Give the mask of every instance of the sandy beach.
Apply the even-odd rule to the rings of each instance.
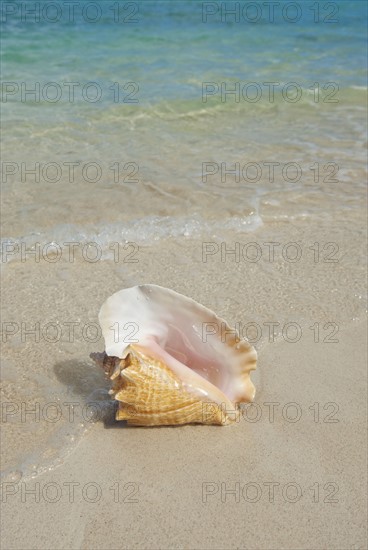
[[[212,257],[203,262],[203,242],[181,238],[141,250],[138,263],[82,262],[60,264],[12,261],[3,272],[4,316],[11,321],[17,320],[17,307],[22,307],[27,329],[40,322],[40,339],[37,343],[35,333],[8,334],[3,360],[12,366],[13,379],[4,379],[3,432],[5,477],[3,483],[2,524],[3,548],[140,548],[144,549],[199,548],[314,548],[364,548],[366,544],[365,456],[366,434],[366,323],[357,290],[364,285],[364,265],[358,265],[364,243],[347,226],[333,232],[344,253],[337,264],[316,263],[306,256],[303,261],[287,263],[281,255],[273,262],[237,263],[231,255],[225,263]],[[48,343],[56,334],[42,330],[49,323],[96,323],[99,306],[108,295],[121,288],[145,282],[150,271],[149,282],[164,285],[191,296],[217,311],[231,323],[251,323],[250,338],[258,324],[263,334],[255,345],[259,351],[258,369],[251,375],[257,389],[255,403],[243,410],[239,423],[228,427],[202,426],[135,428],[114,421],[114,408],[107,394],[109,383],[89,358],[90,352],[103,350],[102,338],[95,342],[93,329],[84,339],[77,325],[73,343],[64,332],[57,343]],[[293,236],[305,250],[313,239],[314,230],[295,224]],[[272,238],[279,241],[284,233],[284,226],[257,230],[257,243]],[[49,382],[35,391],[32,385],[43,373]],[[300,326],[299,339],[294,331],[281,331],[290,322]],[[319,227],[322,243],[331,241],[331,232]],[[269,322],[275,323],[274,340],[268,331]],[[21,472],[12,470],[12,464],[23,462]],[[31,451],[32,461],[24,459],[24,449]],[[300,291],[304,281],[309,281],[308,290]],[[233,243],[234,235],[228,233],[226,243]],[[320,333],[311,328],[318,322]],[[32,291],[25,290],[32,279]],[[94,285],[84,285],[88,277]]]
[[[30,10],[30,2],[2,2],[1,179],[1,547],[5,550],[131,550],[365,550],[367,546],[367,294],[366,273],[367,216],[366,3],[358,1],[314,2],[215,2],[148,0],[133,2],[41,1]],[[142,428],[115,421],[116,404],[109,395],[110,382],[89,356],[106,348],[97,316],[107,298],[120,290],[143,284],[161,285],[189,297],[215,312],[254,346],[258,353],[257,369],[250,375],[257,392],[253,403],[241,405],[239,421],[229,426],[190,425]],[[169,320],[171,334],[183,335],[174,315]],[[174,348],[173,356],[193,357]],[[198,337],[198,322],[188,323]]]
[[[366,382],[365,358],[361,352],[366,333],[365,323],[345,328],[341,343],[322,355],[315,345],[278,343],[264,348],[259,359],[262,372],[262,388],[258,400],[259,408],[247,411],[238,424],[227,428],[196,426],[165,428],[126,428],[111,421],[97,422],[59,468],[18,484],[8,483],[2,505],[3,548],[81,548],[140,548],[144,549],[199,548],[271,548],[346,548],[363,549],[366,544],[365,456],[366,434],[365,418],[366,402],[360,389]],[[273,406],[264,403],[279,403]]]

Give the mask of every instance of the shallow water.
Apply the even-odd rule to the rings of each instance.
[[[162,218],[173,217],[181,229],[184,218],[195,218],[200,225],[221,218],[220,224],[239,217],[239,224],[255,229],[263,222],[299,217],[337,217],[349,211],[358,216],[364,193],[366,133],[365,128],[365,2],[337,2],[327,8],[320,4],[318,15],[307,2],[298,4],[298,12],[283,1],[274,12],[274,23],[261,2],[257,12],[247,3],[239,3],[239,13],[227,16],[219,3],[211,7],[199,2],[147,2],[120,4],[120,22],[114,22],[114,11],[108,2],[95,3],[99,11],[76,9],[73,17],[60,2],[59,14],[42,1],[45,10],[27,16],[20,10],[3,18],[3,143],[3,238],[26,238],[38,232],[59,237],[62,226],[72,223],[82,232],[87,224],[95,223],[100,232],[107,221],[117,228],[129,222],[152,225],[150,233],[161,235]],[[174,222],[167,224],[166,236],[177,233]]]

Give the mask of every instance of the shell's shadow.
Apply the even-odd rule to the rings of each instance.
[[[75,401],[91,415],[91,423],[103,422],[105,428],[122,428],[127,427],[126,422],[116,421],[115,418],[117,403],[113,401],[108,393],[111,386],[109,380],[106,379],[104,373],[93,362],[83,361],[67,360],[56,363],[53,370],[58,381],[67,387],[68,393],[71,397],[71,401]]]

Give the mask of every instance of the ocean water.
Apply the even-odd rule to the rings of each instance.
[[[366,73],[366,2],[358,1],[325,3],[300,2],[290,7],[287,1],[271,8],[261,2],[210,3],[193,1],[92,2],[83,1],[71,13],[62,2],[4,2],[2,16],[2,117],[3,121],[2,168],[4,239],[26,238],[36,232],[71,238],[74,233],[91,227],[91,236],[104,231],[107,216],[114,233],[142,224],[142,239],[180,234],[236,223],[240,229],[252,230],[269,221],[310,216],[319,219],[359,210],[364,194],[366,131]]]
[[[266,3],[262,2],[138,1],[3,2],[1,6],[2,116],[2,223],[3,321],[17,326],[53,323],[96,323],[98,309],[109,293],[141,281],[167,285],[194,297],[235,323],[240,313],[260,322],[271,318],[325,322],[361,319],[363,308],[364,263],[361,252],[365,236],[367,117],[366,105],[367,5],[365,1],[291,2]],[[111,414],[107,385],[88,359],[89,353],[103,348],[102,339],[76,337],[72,342],[66,331],[53,343],[53,332],[40,338],[11,330],[6,336],[2,364],[4,401],[11,404],[5,412],[4,434],[9,452],[3,464],[5,479],[15,481],[58,465],[93,423],[93,409],[84,409],[90,401],[98,404],[97,413]],[[286,263],[281,256],[274,264],[203,262],[202,241],[228,242],[246,241],[298,241],[309,251],[334,240],[339,244],[340,264]],[[79,250],[92,242],[102,250],[101,262],[86,261]],[[67,259],[65,243],[79,242],[74,262]],[[22,256],[22,245],[29,251],[42,249],[41,262],[34,255]],[[52,254],[58,246],[63,248],[63,261],[53,263]],[[27,407],[40,407],[40,415],[27,416]],[[116,245],[127,262],[115,262]],[[77,402],[71,422],[69,402]],[[50,253],[43,254],[48,243],[54,243]],[[61,421],[51,421],[61,411]]]

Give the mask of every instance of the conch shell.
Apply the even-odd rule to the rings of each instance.
[[[256,389],[250,379],[250,371],[256,369],[257,351],[222,319],[213,312],[195,301],[172,290],[154,285],[146,284],[122,290],[109,297],[100,309],[99,320],[105,341],[106,354],[90,354],[103,368],[113,382],[111,393],[118,402],[116,420],[127,420],[128,424],[144,426],[196,423],[225,425],[236,421],[239,417],[238,403],[253,401]]]

